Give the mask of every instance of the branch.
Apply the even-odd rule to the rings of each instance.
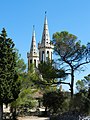
[[[86,62],[80,64],[74,68],[74,70],[83,65],[86,64],[90,63],[90,61],[86,61]]]
[[[71,88],[71,84],[69,83],[63,82],[61,81],[57,82],[53,81],[52,83],[46,83],[43,81],[38,81],[34,83],[41,85],[39,84],[43,85],[47,85],[45,86],[50,85],[54,85],[65,84],[69,85]]]
[[[68,84],[70,86],[72,85],[69,83],[64,82],[60,81],[58,82],[54,82],[51,84],[58,84],[56,85],[61,84]]]
[[[73,67],[71,63],[65,59],[65,58],[64,56],[63,61],[64,61],[72,68]]]

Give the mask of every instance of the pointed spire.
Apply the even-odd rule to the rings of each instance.
[[[49,24],[47,22],[47,11],[45,11],[45,16],[44,25],[45,25]]]
[[[44,44],[42,45],[46,46],[46,44],[50,43],[50,39],[48,27],[47,17],[46,14],[48,12],[45,12],[45,16],[44,25],[42,37],[41,44]]]
[[[35,25],[33,25],[33,29],[32,36],[36,37],[35,36]]]
[[[38,54],[37,53],[36,41],[35,34],[35,26],[33,24],[33,26],[32,39],[31,47],[30,52],[30,53],[34,55],[34,54]]]

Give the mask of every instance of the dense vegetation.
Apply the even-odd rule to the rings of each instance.
[[[0,120],[2,120],[3,112],[3,104],[4,102],[7,106],[8,103],[10,103],[18,98],[18,95],[20,91],[20,82],[18,80],[18,74],[16,70],[16,64],[15,53],[14,44],[12,40],[13,39],[7,38],[7,34],[5,29],[3,27],[3,29],[0,35]]]
[[[41,102],[45,108],[45,114],[54,115],[66,115],[75,113],[82,114],[90,114],[90,74],[84,77],[84,79],[76,81],[76,86],[77,92],[78,93],[74,94],[74,86],[75,72],[77,71],[81,71],[85,64],[86,65],[90,63],[90,49],[89,42],[86,46],[81,44],[81,41],[78,41],[76,36],[65,31],[61,32],[57,32],[53,34],[53,38],[52,42],[54,45],[54,52],[57,57],[55,58],[58,58],[52,61],[48,60],[47,62],[41,63],[39,64],[38,69],[33,67],[33,65],[30,66],[28,72],[26,65],[20,55],[18,50],[16,49],[15,49],[13,41],[9,38],[7,38],[7,34],[5,30],[6,29],[3,29],[0,35],[0,120],[2,120],[3,109],[2,108],[3,103],[10,106],[12,114],[14,113],[14,117],[15,117],[17,112],[19,114],[23,114],[30,113],[31,108],[36,108],[36,109],[41,106],[37,103],[41,101]],[[65,91],[61,89],[62,84],[64,84],[69,85],[70,89],[69,90],[71,91]],[[40,95],[37,99],[36,93],[40,93],[41,97]],[[70,77],[70,81],[68,83],[67,78]],[[56,116],[55,119],[56,120]]]

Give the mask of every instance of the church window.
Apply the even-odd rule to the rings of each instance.
[[[30,64],[32,64],[32,60],[30,60]]]
[[[51,61],[52,59],[52,51],[51,53]]]
[[[44,61],[44,57],[45,55],[44,51],[42,51],[42,61]]]
[[[49,58],[49,51],[47,51],[47,58]]]
[[[36,59],[34,59],[34,65],[36,68]]]

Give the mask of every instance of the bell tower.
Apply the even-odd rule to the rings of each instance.
[[[44,25],[43,29],[42,38],[40,43],[38,43],[38,51],[36,45],[35,30],[34,25],[33,27],[32,38],[30,51],[31,52],[27,53],[28,63],[28,70],[30,66],[32,64],[34,64],[34,67],[38,68],[38,64],[41,62],[45,62],[49,59],[50,60],[52,60],[52,54],[54,46],[53,45],[50,40],[50,38],[48,26],[47,18],[46,11],[45,14]],[[39,55],[38,53],[39,50]]]
[[[34,64],[35,67],[38,67],[39,57],[36,45],[35,31],[34,26],[33,25],[32,39],[30,51],[30,53],[27,53],[28,63],[28,69],[30,65],[30,64]]]
[[[49,59],[50,60],[52,60],[52,56],[53,48],[54,47],[51,43],[49,33],[48,24],[47,20],[46,11],[45,14],[44,25],[43,30],[41,43],[38,43],[39,55],[39,59],[40,63],[41,61],[45,62]]]

